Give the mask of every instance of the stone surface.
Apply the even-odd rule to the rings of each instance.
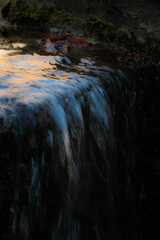
[[[2,16],[1,12],[4,7],[11,1],[9,0],[0,0],[0,18]]]
[[[136,40],[136,42],[145,43],[149,39],[153,39],[160,40],[160,5],[159,1],[152,1],[152,2],[145,0],[140,1],[116,0],[107,1],[105,0],[98,1],[98,0],[91,1],[91,0],[84,1],[84,0],[75,1],[71,0],[66,1],[64,0],[56,0],[52,1],[46,0],[26,0],[25,3],[28,3],[30,7],[35,6],[39,9],[48,9],[54,6],[54,3],[58,10],[64,10],[72,13],[72,14],[85,19],[89,14],[94,14],[92,15],[98,16],[106,21],[113,23],[115,31],[120,28],[127,28],[131,30],[129,31],[134,33],[134,37]],[[4,8],[8,2],[11,2],[11,6],[14,7],[19,0],[0,0],[0,11]],[[131,38],[128,33],[125,32],[128,39],[132,39]],[[139,33],[142,29],[144,33],[140,35]],[[52,16],[51,18],[50,22],[52,22]]]

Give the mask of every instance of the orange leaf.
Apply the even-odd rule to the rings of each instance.
[[[88,46],[88,40],[86,38],[80,37],[69,37],[71,38],[67,38],[68,42],[72,45],[81,46],[85,47]]]

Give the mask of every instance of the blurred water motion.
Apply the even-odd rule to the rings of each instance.
[[[114,152],[112,117],[107,95],[99,77],[110,76],[111,68],[95,67],[95,62],[89,59],[80,59],[74,63],[68,57],[64,56],[16,55],[11,56],[9,51],[4,51],[0,59],[0,126],[1,162],[3,166],[0,171],[0,190],[1,222],[0,229],[2,239],[52,239],[89,239],[93,235],[104,235],[99,232],[103,221],[103,212],[110,208],[110,212],[106,212],[108,220],[115,210],[114,182],[115,174]],[[101,186],[103,211],[97,210],[97,201],[100,201],[101,197],[97,197],[90,210],[85,208],[90,208],[90,196],[98,189],[101,181],[105,184]],[[96,220],[92,215],[93,213],[100,215]],[[108,228],[107,235],[113,235]],[[86,226],[83,224],[87,221]]]

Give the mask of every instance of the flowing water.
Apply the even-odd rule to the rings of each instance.
[[[100,240],[135,239],[135,226],[134,221],[136,216],[133,178],[135,174],[136,158],[132,143],[136,130],[133,112],[136,98],[135,87],[135,82],[132,77],[128,78],[116,63],[115,54],[107,50],[94,48],[90,50],[82,49],[73,51],[66,56],[60,55],[54,56],[42,54],[29,54],[19,50],[0,50],[0,170],[0,231],[2,240],[20,239],[29,240],[41,239],[62,240]]]

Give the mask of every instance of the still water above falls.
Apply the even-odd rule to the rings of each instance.
[[[59,56],[25,55],[1,52],[0,63],[0,229],[1,239],[32,240],[40,239],[65,240],[101,240],[134,239],[134,195],[132,185],[132,174],[134,170],[135,160],[133,152],[130,146],[128,132],[121,143],[119,137],[115,135],[116,129],[120,129],[122,137],[128,125],[128,118],[127,111],[134,106],[135,97],[134,86],[129,87],[129,81],[122,71],[102,64],[100,66],[91,58],[86,57],[82,58],[78,57],[74,58]],[[119,149],[123,150],[121,145],[125,145],[125,153],[127,157],[120,162],[122,157],[117,156],[117,143]],[[115,126],[116,118],[120,122]],[[130,87],[132,91],[128,94]],[[120,99],[124,100],[122,104]]]

